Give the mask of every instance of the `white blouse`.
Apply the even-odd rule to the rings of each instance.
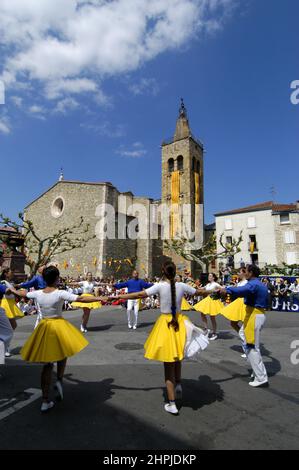
[[[217,288],[221,288],[222,286],[216,282],[210,282],[205,286],[205,290],[208,291],[212,291]]]
[[[62,290],[57,290],[50,293],[46,293],[42,290],[32,291],[34,292],[28,292],[26,296],[29,299],[35,299],[39,307],[43,317],[50,318],[57,318],[62,317],[64,301],[75,302],[79,296]]]
[[[86,280],[78,283],[82,288],[83,290],[83,294],[92,294],[94,289],[94,285],[96,285],[92,282],[90,282]]]
[[[171,313],[172,300],[171,297],[171,286],[169,282],[165,281],[160,282],[155,284],[151,287],[145,290],[148,296],[159,295],[160,299],[160,309],[161,313],[167,314]],[[181,311],[181,305],[184,294],[188,294],[193,295],[196,293],[196,289],[188,285],[181,282],[175,282],[176,294],[176,311],[179,312]]]

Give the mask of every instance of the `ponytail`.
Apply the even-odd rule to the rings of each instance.
[[[164,274],[170,282],[171,294],[171,308],[172,318],[171,322],[168,323],[168,328],[173,327],[177,332],[179,328],[179,325],[176,316],[177,311],[176,310],[176,285],[175,281],[176,271],[176,267],[173,262],[164,262],[162,269]]]

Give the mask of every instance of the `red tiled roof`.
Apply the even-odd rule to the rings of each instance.
[[[227,211],[215,214],[215,216],[219,216],[229,214],[233,214],[238,213],[255,211],[262,210],[271,210],[275,212],[290,211],[296,210],[298,205],[294,204],[279,204],[275,203],[272,201],[267,201],[265,202],[237,209],[234,209]]]

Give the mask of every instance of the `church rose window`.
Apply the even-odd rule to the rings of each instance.
[[[52,205],[51,212],[51,213],[54,218],[58,218],[59,217],[63,214],[64,208],[64,199],[63,201],[62,197],[59,197],[57,198],[56,198]]]

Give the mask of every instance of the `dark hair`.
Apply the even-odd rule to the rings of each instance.
[[[241,267],[239,270],[239,272],[241,272],[245,273],[246,272],[246,268],[245,267]]]
[[[53,286],[57,280],[60,276],[60,273],[58,269],[54,266],[49,266],[43,270],[43,272],[42,276],[48,287],[49,286]]]
[[[210,273],[213,277],[214,278],[214,282],[217,282],[218,278],[218,276],[214,273]]]
[[[246,269],[247,269],[248,272],[253,274],[253,276],[258,278],[260,276],[261,272],[258,266],[254,265],[247,265]]]
[[[2,270],[1,275],[0,277],[1,281],[6,280],[6,276],[11,270],[10,268],[6,268]]]
[[[172,321],[168,323],[168,327],[173,326],[176,332],[177,330],[178,332],[179,326],[176,317],[176,291],[175,284],[176,268],[175,264],[171,261],[167,261],[163,263],[162,267],[162,271],[166,278],[170,280],[171,290],[171,298],[172,304],[171,308],[172,318],[173,316]]]

